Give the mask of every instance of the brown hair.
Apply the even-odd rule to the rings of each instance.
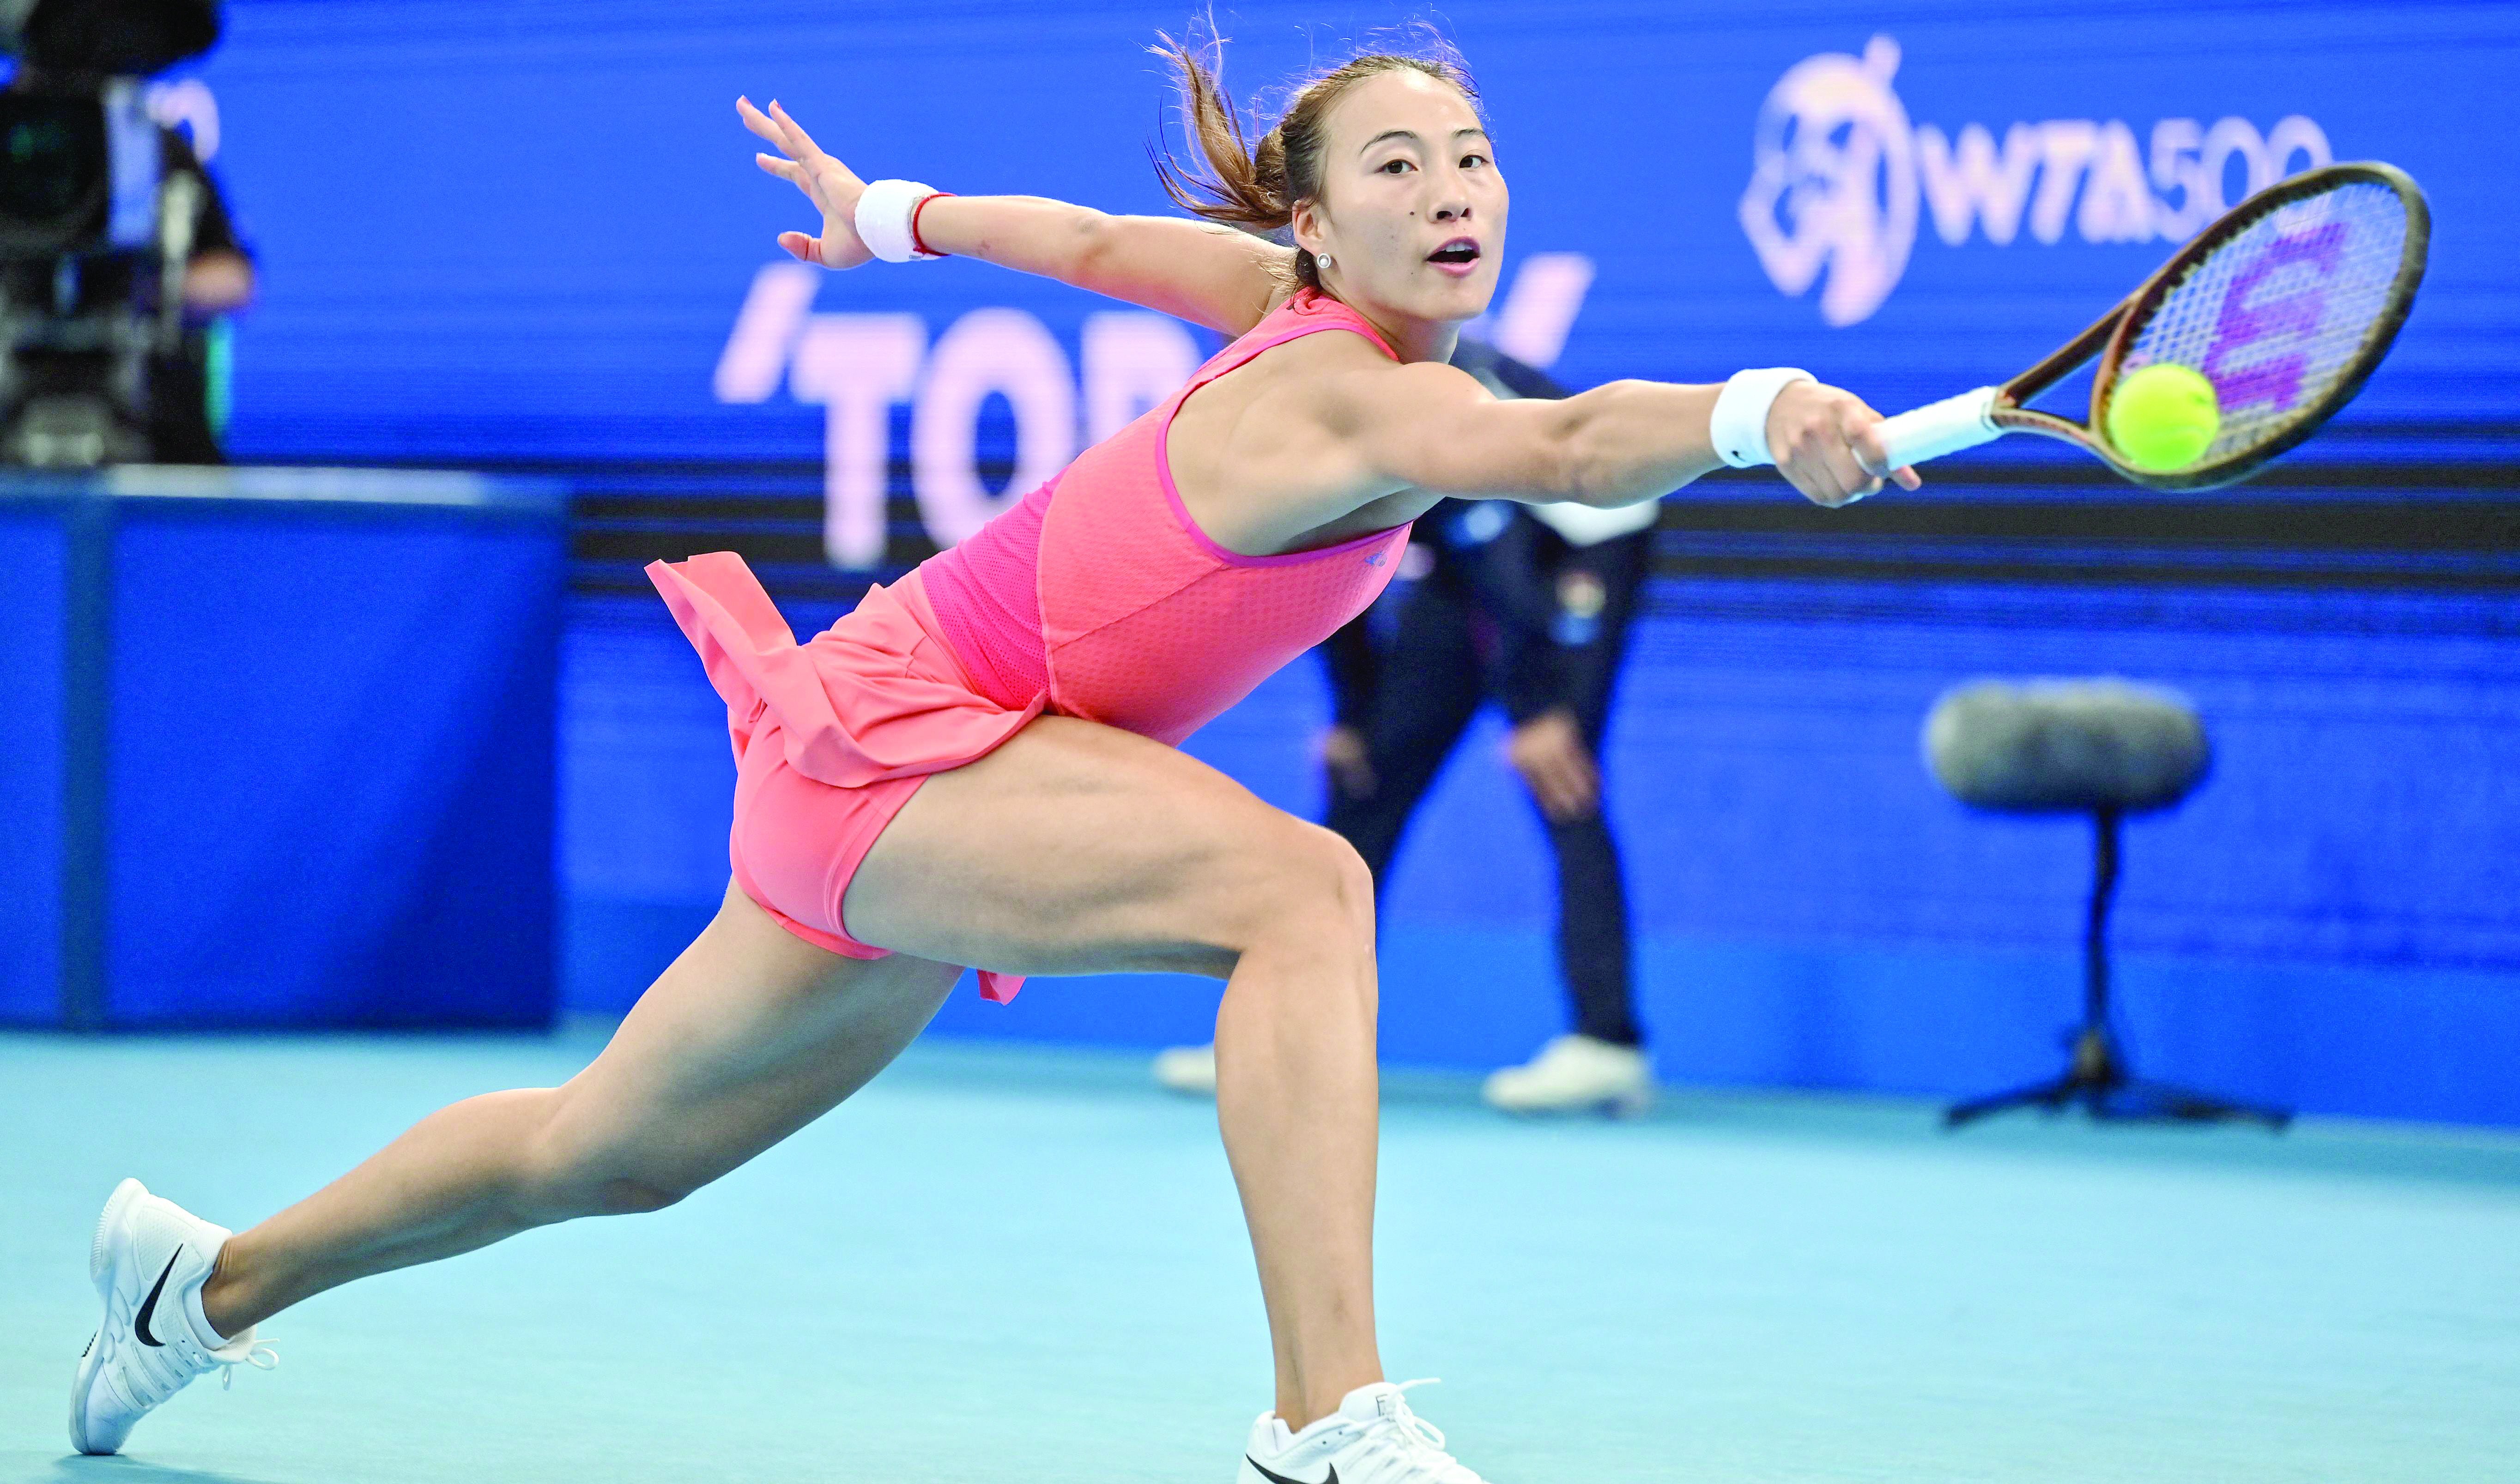
[[[1414,26],[1415,51],[1364,53],[1296,86],[1281,117],[1252,146],[1238,109],[1220,81],[1221,37],[1195,47],[1164,35],[1152,50],[1176,67],[1183,126],[1205,159],[1206,171],[1187,168],[1168,152],[1149,149],[1157,175],[1168,196],[1178,204],[1203,218],[1262,234],[1278,233],[1289,226],[1295,206],[1318,198],[1322,187],[1326,113],[1349,88],[1370,77],[1394,70],[1413,70],[1457,87],[1476,111],[1480,98],[1460,54],[1429,26]],[[1305,287],[1321,289],[1319,269],[1312,252],[1297,247],[1293,275]]]

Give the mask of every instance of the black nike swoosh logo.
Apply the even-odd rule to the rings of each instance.
[[[151,1334],[150,1322],[156,1306],[174,1266],[181,1256],[182,1248],[179,1244],[139,1311],[135,1324],[136,1334],[141,1343],[154,1347],[162,1347],[163,1342]]]
[[[1313,1484],[1313,1481],[1300,1481],[1277,1473],[1246,1455],[1246,1462],[1272,1484]],[[1332,1463],[1320,1484],[1338,1484],[1338,1476]]]

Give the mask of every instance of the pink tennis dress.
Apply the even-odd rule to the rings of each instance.
[[[1266,557],[1238,556],[1211,542],[1184,509],[1164,452],[1171,422],[1186,398],[1273,346],[1321,331],[1354,332],[1393,354],[1363,317],[1337,300],[1305,289],[1203,366],[1180,391],[1076,460],[963,544],[936,556],[800,647],[740,557],[721,552],[647,568],[725,702],[739,769],[730,852],[737,886],[796,935],[840,955],[871,959],[887,953],[849,934],[840,912],[849,881],[875,841],[925,778],[982,757],[1044,710],[1115,726],[1173,745],[1241,698],[1266,677],[1362,612],[1390,580],[1410,532],[1405,524],[1323,549]],[[982,994],[1001,1003],[1013,997],[1020,978],[982,970]]]

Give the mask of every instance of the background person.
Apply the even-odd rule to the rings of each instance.
[[[219,317],[249,307],[257,287],[253,257],[235,230],[232,214],[217,181],[179,130],[161,126],[159,133],[164,172],[189,175],[198,182],[190,256],[182,287],[187,326],[179,354],[154,359],[150,432],[155,463],[224,465],[223,350],[214,323]]]
[[[1376,645],[1370,616],[1359,616],[1321,648],[1331,683],[1333,720],[1320,743],[1329,798],[1324,823],[1356,846],[1380,887],[1414,812],[1482,705],[1495,700],[1511,724],[1506,753],[1540,812],[1556,862],[1557,959],[1574,1024],[1529,1063],[1492,1073],[1482,1090],[1490,1104],[1513,1112],[1644,1109],[1654,1087],[1634,1002],[1631,938],[1622,863],[1603,809],[1599,757],[1620,664],[1651,556],[1653,503],[1607,511],[1561,505],[1527,507],[1507,501],[1449,501],[1418,520],[1411,556],[1425,568],[1401,605],[1388,645]],[[1465,337],[1451,360],[1502,397],[1563,397],[1567,391],[1539,370]],[[1191,1094],[1214,1091],[1213,1049],[1177,1047],[1157,1056],[1154,1074],[1165,1087]]]
[[[146,431],[152,463],[212,465],[226,463],[220,438],[221,409],[214,407],[214,383],[225,374],[213,365],[220,355],[213,321],[249,305],[258,287],[252,254],[237,234],[224,193],[182,130],[158,124],[161,201],[169,199],[162,183],[181,177],[190,181],[189,253],[182,289],[186,329],[174,355],[150,355]],[[44,263],[15,263],[6,269],[11,303],[53,303],[68,316],[94,316],[127,304],[154,311],[159,292],[158,260],[150,253],[97,255],[80,261],[70,301],[59,303],[57,268]],[[98,97],[110,79],[98,74],[28,65],[20,66],[8,84],[12,91]]]

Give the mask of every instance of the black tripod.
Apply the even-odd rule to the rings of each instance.
[[[2096,828],[2095,875],[2090,901],[2085,946],[2084,1019],[2068,1040],[2072,1055],[2068,1070],[2053,1079],[1955,1103],[1945,1112],[1945,1128],[1953,1130],[1986,1115],[2020,1106],[2038,1105],[2052,1115],[2077,1102],[2098,1119],[2187,1121],[2246,1120],[2279,1131],[2291,1120],[2291,1112],[2228,1101],[2173,1085],[2134,1078],[2108,1023],[2109,978],[2106,928],[2119,872],[2121,815],[2117,807],[2103,806],[2093,811]]]

